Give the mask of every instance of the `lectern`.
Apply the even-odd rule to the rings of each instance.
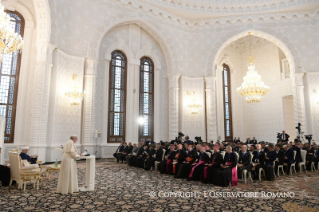
[[[80,159],[86,159],[86,177],[85,186],[83,187],[79,187],[79,190],[82,191],[92,191],[94,190],[95,178],[95,155],[92,155],[88,156],[80,156]]]

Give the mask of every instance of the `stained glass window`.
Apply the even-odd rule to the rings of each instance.
[[[21,58],[21,54],[17,51],[16,52],[8,54],[3,55],[3,59],[0,68],[0,116],[6,117],[6,123],[4,135],[4,143],[14,143],[14,127],[15,123],[16,107],[18,91],[18,84],[20,65]],[[23,17],[17,12],[6,11],[7,15],[8,13],[11,18],[10,23],[11,28],[23,38],[24,21]]]
[[[153,139],[153,107],[154,89],[153,84],[154,86],[154,67],[153,63],[151,59],[147,57],[143,57],[142,59],[141,57],[140,74],[140,96],[139,107],[140,113],[139,111],[140,118],[142,118],[144,123],[140,123],[139,128],[139,140],[142,141],[150,140],[151,142]]]
[[[223,87],[224,107],[224,120],[225,140],[228,141],[232,141],[233,136],[232,127],[232,121],[231,102],[231,93],[230,84],[231,86],[230,79],[230,73],[229,66],[228,66],[224,64],[223,67]]]
[[[126,80],[127,60],[125,54],[120,51],[112,51],[112,58],[110,62],[109,90],[109,123],[108,142],[117,143],[125,140],[125,113],[126,91]]]

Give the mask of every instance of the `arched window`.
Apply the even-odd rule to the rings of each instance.
[[[15,123],[16,109],[18,90],[19,75],[21,59],[21,55],[17,50],[16,52],[8,54],[3,55],[3,58],[0,69],[0,116],[6,117],[6,123],[4,137],[4,143],[14,143],[14,129]],[[5,11],[11,18],[10,25],[15,32],[19,34],[23,37],[24,23],[24,19],[19,13],[10,11]]]
[[[228,141],[232,141],[233,136],[232,121],[232,112],[231,107],[232,109],[231,100],[231,90],[230,71],[229,66],[225,64],[223,64],[223,74],[222,72],[223,78],[223,90],[224,114],[224,122],[225,140]]]
[[[153,115],[154,89],[154,65],[151,59],[147,57],[142,57],[141,59],[140,72],[140,88],[139,113],[140,117],[143,121],[140,123],[139,128],[139,141],[144,141],[148,140],[153,141]]]
[[[112,52],[112,58],[110,63],[109,84],[109,119],[108,123],[109,128],[108,137],[108,142],[113,143],[117,143],[125,140],[125,124],[126,88],[127,66],[127,61],[126,57],[124,53],[116,50]]]

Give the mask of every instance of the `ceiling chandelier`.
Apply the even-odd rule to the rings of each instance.
[[[4,8],[0,1],[0,64],[2,61],[3,55],[15,52],[17,50],[21,50],[23,46],[23,40],[21,36],[17,33],[15,33],[14,29],[10,26],[10,22],[11,18],[8,14],[4,12]]]
[[[261,81],[261,77],[257,72],[255,69],[255,60],[253,56],[251,54],[251,42],[250,37],[251,33],[250,32],[248,33],[249,37],[249,43],[250,41],[249,47],[250,51],[250,55],[248,59],[248,70],[246,75],[243,79],[244,81],[241,86],[237,88],[237,92],[242,96],[244,97],[247,103],[259,103],[261,99],[261,97],[265,95],[269,90],[269,86],[265,86],[263,81]]]
[[[70,91],[65,93],[66,96],[70,97],[70,104],[73,105],[79,105],[84,97],[85,95],[85,93],[78,89],[77,82],[76,84],[76,79],[77,75],[75,74],[73,74],[72,78],[73,82],[73,86],[71,87]]]
[[[190,103],[189,105],[188,103],[188,106],[191,110],[191,114],[198,114],[198,108],[202,107],[202,105],[198,104],[195,96],[195,91],[192,92],[192,93],[188,91],[187,90],[187,95],[190,96],[191,96],[193,92],[193,97]]]

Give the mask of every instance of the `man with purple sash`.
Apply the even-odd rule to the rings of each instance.
[[[223,158],[219,151],[219,145],[215,145],[213,149],[213,153],[211,156],[209,163],[204,165],[203,170],[202,168],[201,179],[204,183],[212,183],[213,179],[213,173],[215,169],[219,168],[223,161]]]
[[[214,176],[213,181],[214,184],[220,186],[224,187],[229,186],[230,183],[230,181],[232,186],[236,186],[238,184],[238,180],[236,166],[238,162],[237,156],[235,152],[234,154],[232,151],[232,148],[229,144],[226,148],[226,152],[222,166],[214,171],[213,176]]]
[[[199,144],[198,144],[200,152],[198,163],[194,163],[192,164],[190,173],[188,177],[188,179],[189,181],[194,180],[200,180],[201,171],[204,165],[205,164],[209,162],[209,157],[206,153],[206,148]]]

